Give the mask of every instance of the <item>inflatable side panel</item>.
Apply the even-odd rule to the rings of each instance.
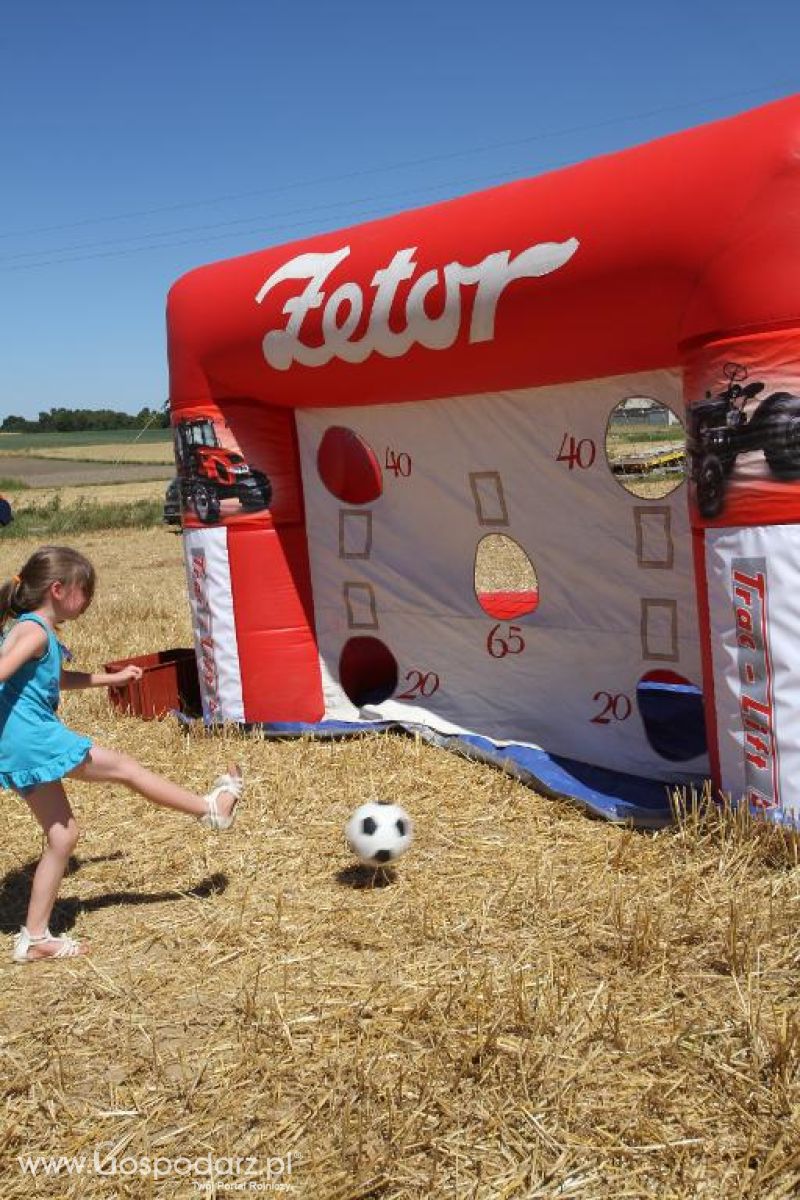
[[[706,568],[711,618],[711,642],[717,729],[719,738],[720,783],[723,790],[737,799],[744,795],[750,805],[779,819],[800,819],[797,781],[800,776],[800,670],[798,666],[797,632],[800,627],[800,527],[776,525],[710,530],[706,535]]]
[[[789,327],[737,337],[717,338],[694,348],[687,361],[685,381],[690,449],[692,519],[702,547],[698,560],[698,592],[701,609],[706,675],[707,725],[714,733],[713,761],[717,783],[727,793],[780,822],[800,823],[800,659],[796,645],[800,626],[800,414],[800,329]]]
[[[236,585],[237,634],[240,647],[242,691],[248,721],[292,720],[317,721],[322,713],[321,687],[309,570],[302,483],[300,473],[295,412],[256,404],[251,401],[238,400],[225,403],[226,416],[245,457],[268,477],[272,489],[269,509],[262,515],[263,527],[254,527],[246,517],[232,521],[229,531],[229,554]]]
[[[275,530],[253,530],[238,528],[229,531],[229,553],[231,574],[235,580],[236,627],[245,714],[248,721],[318,721],[323,713],[319,665],[314,628],[305,529],[299,525]]]
[[[183,540],[188,592],[192,614],[204,717],[209,722],[244,721],[244,710],[232,580],[229,560],[227,531],[223,528],[186,530]]]
[[[173,414],[179,475],[182,490],[186,563],[203,687],[204,712],[208,720],[265,721],[276,720],[317,721],[322,713],[320,673],[316,644],[295,417],[293,410],[277,409],[236,398],[224,403],[224,414],[214,403],[181,407]]]

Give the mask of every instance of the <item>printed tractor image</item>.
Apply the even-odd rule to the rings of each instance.
[[[222,501],[236,498],[244,511],[255,511],[269,507],[272,494],[271,482],[264,473],[250,467],[239,452],[221,446],[212,419],[204,417],[178,422],[173,429],[178,476],[168,486],[163,517],[168,524],[180,524],[181,510],[192,509],[203,524],[212,524],[220,519]]]
[[[745,410],[747,403],[764,390],[764,383],[757,380],[743,386],[748,370],[741,364],[727,363],[722,371],[729,384],[718,394],[707,393],[704,400],[691,407],[689,414],[689,447],[699,512],[705,518],[715,518],[722,509],[727,478],[732,471],[739,453],[762,451],[770,472],[779,479],[800,479],[800,398],[784,391],[777,391],[764,398],[749,415]]]

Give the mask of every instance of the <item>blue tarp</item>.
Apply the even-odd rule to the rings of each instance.
[[[542,750],[518,744],[497,745],[489,739],[475,735],[444,735],[426,726],[388,722],[358,722],[324,721],[319,723],[261,723],[243,725],[245,731],[257,731],[267,738],[288,738],[306,736],[317,738],[344,738],[389,731],[419,736],[428,742],[471,759],[503,769],[542,793],[575,801],[592,814],[617,822],[628,822],[640,828],[659,828],[671,823],[670,785],[663,782],[604,769],[570,759],[552,755]]]
[[[673,815],[670,794],[673,787],[686,787],[685,779],[674,784],[602,768],[525,745],[513,743],[499,744],[477,734],[453,735],[439,733],[428,726],[377,720],[360,722],[326,720],[318,723],[263,723],[242,725],[246,731],[258,731],[270,739],[309,736],[316,738],[344,738],[391,730],[421,737],[426,741],[460,755],[501,768],[540,792],[576,802],[591,814],[617,822],[628,822],[640,828],[659,828],[671,823]],[[637,702],[649,744],[666,761],[685,762],[705,753],[706,743],[701,692],[694,686],[650,682],[638,685]],[[698,775],[697,784],[702,787],[705,778]]]

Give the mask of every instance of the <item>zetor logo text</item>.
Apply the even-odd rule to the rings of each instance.
[[[350,363],[362,363],[373,351],[389,358],[402,357],[415,342],[435,351],[450,348],[459,336],[462,320],[461,287],[473,286],[475,290],[469,329],[469,343],[489,342],[494,336],[496,307],[504,290],[513,280],[546,276],[566,264],[578,250],[579,240],[573,237],[562,243],[550,242],[533,245],[512,258],[509,250],[493,252],[473,267],[454,262],[424,272],[412,283],[405,303],[405,327],[397,332],[389,327],[390,314],[400,285],[414,278],[417,271],[416,246],[397,251],[389,264],[375,272],[367,328],[359,339],[352,338],[365,310],[365,295],[356,281],[344,282],[329,293],[323,288],[336,268],[351,254],[350,246],[328,253],[307,253],[297,256],[272,273],[254,297],[260,305],[274,287],[286,281],[306,282],[302,291],[288,299],[281,310],[289,318],[284,328],[270,330],[263,338],[263,354],[268,364],[278,370],[286,370],[295,362],[308,366],[322,366],[335,357]],[[322,344],[310,345],[303,340],[303,327],[308,313],[321,308]],[[443,282],[445,297],[441,315],[429,318],[425,310],[426,297]]]

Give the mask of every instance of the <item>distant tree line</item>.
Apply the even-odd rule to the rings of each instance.
[[[140,429],[146,426],[153,428],[169,428],[169,413],[165,410],[153,410],[145,406],[136,415],[110,410],[52,408],[47,412],[40,412],[37,420],[30,420],[14,415],[7,415],[0,426],[0,431],[8,433],[63,432],[127,429]]]

